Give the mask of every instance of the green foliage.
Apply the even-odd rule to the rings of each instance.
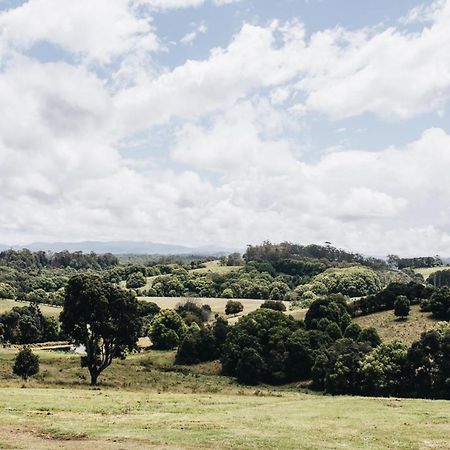
[[[365,328],[360,331],[357,341],[363,343],[369,344],[371,346],[370,347],[374,348],[381,344],[381,339],[377,331],[374,327],[368,327],[370,328]]]
[[[2,327],[3,341],[14,344],[28,344],[56,340],[59,335],[58,325],[54,319],[43,316],[37,304],[33,304],[29,306],[15,307],[10,311],[0,315],[0,323]]]
[[[444,269],[446,270],[437,271],[432,273],[427,279],[427,283],[439,288],[439,287],[450,286],[450,269]]]
[[[283,312],[286,311],[286,307],[283,302],[275,300],[266,300],[265,302],[261,304],[260,308],[265,308]]]
[[[410,393],[416,396],[450,399],[450,326],[446,322],[445,325],[423,334],[420,340],[414,343],[408,351],[407,355],[410,380]]]
[[[0,299],[15,299],[16,295],[16,291],[15,290],[12,286],[7,283],[1,283],[0,281]]]
[[[409,299],[405,296],[401,295],[396,298],[396,299],[394,303],[394,313],[396,317],[399,317],[403,319],[407,317],[409,315],[410,311],[410,303]]]
[[[395,282],[390,284],[383,290],[375,295],[371,295],[352,302],[351,307],[352,317],[370,314],[376,312],[394,309],[394,303],[398,296],[403,295],[407,297],[411,304],[417,304],[431,296],[433,292],[433,288],[424,286],[423,284],[414,282],[404,283],[399,283]]]
[[[182,318],[174,311],[166,308],[156,315],[152,323],[150,334],[150,338],[155,349],[172,349],[178,347],[178,346],[184,337],[187,331],[187,328]]]
[[[385,396],[398,395],[407,391],[407,372],[406,368],[407,360],[407,348],[405,344],[399,341],[393,341],[389,343],[382,344],[377,347],[370,353],[365,355],[361,361],[359,371],[361,392],[367,395],[378,396]]]
[[[301,323],[280,312],[267,309],[259,309],[243,317],[229,331],[222,351],[221,360],[224,373],[233,376],[238,376],[241,381],[248,383],[255,384],[263,380],[274,382],[280,382],[288,377],[286,371],[288,355],[287,348],[287,342],[292,333],[301,327]],[[244,357],[251,357],[256,365],[254,369],[249,367]],[[246,368],[251,371],[248,376],[243,373]],[[264,364],[260,364],[260,357]]]
[[[444,288],[437,289],[430,298],[429,300],[422,303],[422,310],[432,312],[433,318],[440,320],[450,320],[450,288],[446,287],[442,287]]]
[[[129,275],[126,281],[126,287],[129,289],[136,289],[142,287],[146,285],[146,279],[142,273],[140,272],[136,272]]]
[[[13,374],[20,376],[24,380],[26,380],[39,372],[39,357],[33,353],[29,346],[24,346],[19,352],[16,357],[14,362],[13,369]]]
[[[60,317],[64,333],[77,344],[84,344],[87,356],[82,358],[82,366],[88,368],[91,378],[91,384],[96,385],[99,374],[109,366],[114,358],[125,358],[127,351],[135,350],[141,327],[137,300],[131,293],[104,282],[99,276],[91,274],[80,274],[71,278],[67,286],[63,312]]]
[[[331,268],[313,278],[312,284],[320,283],[321,285],[326,287],[328,293],[339,293],[353,297],[374,294],[381,290],[381,283],[379,278],[375,272],[368,268],[356,266],[357,267],[341,268]]]
[[[243,311],[244,307],[242,303],[238,301],[229,300],[226,305],[225,310],[225,314],[228,315],[237,314]]]
[[[176,362],[179,364],[195,364],[200,362],[211,361],[218,358],[219,354],[215,336],[209,328],[197,328],[198,329],[189,330],[179,346],[176,357]]]
[[[319,322],[323,319],[328,319],[328,321],[336,323],[343,333],[352,320],[349,314],[349,309],[345,297],[339,294],[335,294],[327,297],[315,300],[311,305],[305,317],[305,324],[307,329],[320,329]]]

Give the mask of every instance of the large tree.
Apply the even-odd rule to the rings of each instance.
[[[86,354],[81,361],[83,367],[87,367],[90,373],[92,386],[96,384],[99,374],[111,364],[114,358],[125,358],[127,351],[131,351],[136,348],[138,338],[141,327],[138,304],[134,295],[127,291],[106,283],[98,276],[91,274],[80,274],[71,278],[66,289],[64,308],[61,314],[61,321],[63,330],[76,344],[85,346]]]

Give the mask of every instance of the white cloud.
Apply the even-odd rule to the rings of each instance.
[[[200,24],[200,25],[196,27],[196,29],[188,33],[181,38],[180,43],[184,45],[192,45],[193,41],[197,38],[199,34],[203,34],[207,32],[207,28],[204,24]]]
[[[144,4],[149,6],[156,10],[160,10],[164,11],[172,9],[178,9],[192,7],[198,7],[208,2],[212,3],[218,6],[220,6],[238,2],[242,0],[134,0],[139,4]]]
[[[0,70],[0,200],[5,213],[0,218],[1,239],[11,243],[32,240],[111,239],[143,239],[191,244],[243,245],[265,239],[332,243],[368,253],[450,253],[450,217],[449,196],[450,136],[440,128],[431,128],[409,145],[375,151],[339,149],[308,160],[302,153],[302,119],[317,110],[335,119],[371,112],[383,117],[405,119],[431,110],[445,110],[450,93],[450,2],[442,3],[426,27],[417,32],[400,29],[325,30],[306,37],[304,26],[297,22],[260,26],[245,24],[226,47],[213,49],[206,60],[189,60],[172,70],[156,67],[147,55],[159,46],[151,20],[143,17],[137,1],[113,0],[31,0],[23,6],[0,14],[1,51],[9,55]],[[145,152],[144,164],[130,151],[125,159],[116,148],[136,132],[145,134],[144,141],[150,148],[154,125],[160,125],[174,142],[161,150],[162,156]],[[20,54],[42,40],[64,48],[77,62],[45,64]],[[164,8],[195,6],[203,0],[167,1]],[[108,63],[115,59],[119,68],[94,72],[92,63]],[[146,1],[155,9],[164,2]]]
[[[17,49],[29,49],[36,43],[43,41],[49,42],[62,48],[68,52],[95,62],[108,63],[113,58],[138,49],[149,51],[155,51],[159,46],[157,37],[154,33],[150,19],[138,17],[130,0],[29,0],[21,6],[0,13],[0,34],[3,47],[10,46]]]

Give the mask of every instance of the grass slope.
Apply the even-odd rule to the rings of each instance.
[[[14,307],[20,307],[27,306],[31,303],[23,301],[19,302],[14,300],[0,299],[0,314],[9,311]],[[58,319],[61,312],[62,308],[54,306],[44,305],[40,304],[39,307],[41,311],[45,316],[52,317]]]
[[[370,314],[370,315],[355,318],[354,321],[363,327],[375,327],[383,341],[401,340],[409,345],[413,342],[418,340],[423,332],[427,331],[434,327],[437,322],[431,318],[429,313],[420,312],[420,305],[412,305],[410,314],[406,320],[398,320],[395,316],[393,310]]]

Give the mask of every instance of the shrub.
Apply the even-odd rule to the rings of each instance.
[[[21,377],[26,381],[30,377],[38,373],[39,371],[39,357],[33,353],[29,346],[24,346],[19,352],[16,357],[13,368],[13,373]]]
[[[272,300],[266,300],[265,302],[261,304],[260,308],[265,308],[283,312],[286,311],[286,307],[282,301]]]
[[[351,318],[348,312],[349,310],[345,297],[339,294],[335,294],[327,297],[318,299],[313,302],[307,312],[305,318],[305,324],[307,329],[318,329],[321,319],[327,319],[331,322],[335,322],[339,327],[342,333],[351,322]]]
[[[432,312],[433,318],[440,320],[450,320],[450,288],[445,287],[437,290],[431,297],[427,303],[425,310]]]
[[[171,349],[178,346],[185,335],[187,330],[187,328],[182,318],[174,311],[166,308],[156,315],[151,325],[150,338],[154,347],[157,349]]]
[[[129,289],[136,289],[142,287],[146,285],[146,279],[142,273],[140,272],[134,272],[128,276],[126,283],[126,287]]]
[[[244,307],[242,303],[238,301],[229,300],[226,305],[225,309],[225,313],[226,315],[237,314],[243,311]]]
[[[401,296],[398,296],[394,303],[394,313],[396,317],[399,317],[403,319],[407,317],[409,315],[410,311],[410,303],[409,299],[405,296],[403,295],[399,295]]]
[[[0,283],[0,299],[15,299],[16,297],[16,292],[14,288],[10,285],[7,283]]]

